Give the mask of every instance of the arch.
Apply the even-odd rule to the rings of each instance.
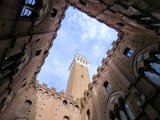
[[[84,6],[88,5],[87,4],[84,0],[79,0],[79,3]]]
[[[51,12],[51,16],[54,17],[57,15],[57,9],[53,8]]]
[[[69,102],[69,106],[72,107],[73,107],[73,103],[71,102]]]
[[[79,106],[77,105],[74,106],[79,110]]]
[[[57,100],[60,101],[63,99],[61,97],[57,97]]]
[[[134,120],[135,118],[135,116],[132,111],[131,106],[129,106],[128,102],[130,101],[127,101],[124,94],[120,91],[115,91],[117,92],[112,93],[110,97],[109,98],[107,105],[107,115],[108,113],[107,119],[111,119],[112,120],[116,119],[125,120]]]
[[[36,86],[32,86],[31,89],[36,90],[38,88]]]
[[[112,88],[111,83],[110,85],[108,81],[105,81],[103,85],[103,86],[107,92],[111,91]]]
[[[65,116],[64,115],[63,120],[69,120],[71,119],[67,116]]]
[[[133,56],[134,52],[134,50],[132,50],[132,49],[127,47],[123,52],[123,54],[130,58]]]
[[[37,94],[40,94],[38,95],[43,96],[43,92],[42,89],[38,89]]]
[[[25,100],[25,101],[22,105],[20,109],[21,112],[26,113],[27,113],[30,108],[32,104],[32,101],[30,100]]]
[[[30,52],[26,47],[24,51],[25,52],[20,52],[10,56],[6,57],[2,66],[3,66],[2,70],[1,70],[3,74],[1,75],[5,74],[6,75],[9,73],[6,74],[6,71],[9,71],[11,72],[8,72],[15,76],[17,76],[24,67],[28,62],[30,58]]]
[[[63,100],[63,105],[67,106],[65,105],[67,105],[67,100]]]
[[[35,56],[39,56],[41,54],[41,50],[42,49],[38,50],[35,52]]]
[[[134,120],[135,118],[135,117],[129,105],[125,102],[124,105],[124,110],[127,115],[128,116],[130,120]]]
[[[9,104],[15,95],[15,93],[14,92],[10,92],[7,97],[3,98],[3,99],[0,104],[0,113],[3,112],[8,104],[8,102]]]
[[[46,97],[50,94],[47,92],[48,91],[44,92],[44,96]]]
[[[32,101],[30,100],[25,100],[25,104],[32,105]]]
[[[52,97],[50,98],[55,98],[55,95],[53,94],[49,95]]]
[[[28,18],[34,21],[35,22],[34,25],[36,25],[42,21],[46,16],[49,11],[49,9],[51,5],[50,3],[52,2],[49,0],[47,0],[44,2],[37,0],[26,0],[26,1],[21,12],[21,16],[27,18]]]
[[[139,76],[147,78],[148,80],[157,86],[160,86],[160,59],[157,57],[159,53],[156,51],[147,51],[142,53],[137,57],[135,67],[135,69]]]

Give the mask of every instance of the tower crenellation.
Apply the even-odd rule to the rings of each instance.
[[[86,57],[80,54],[76,54],[69,68],[71,70],[75,63],[78,63],[86,67],[89,67],[90,62],[88,61]]]

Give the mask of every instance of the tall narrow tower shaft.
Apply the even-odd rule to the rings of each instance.
[[[70,68],[70,73],[68,82],[66,91],[66,95],[69,96],[73,96],[74,101],[75,100],[82,97],[85,90],[87,90],[89,82],[89,69],[88,71],[89,64],[88,60],[83,56],[79,54],[77,54],[74,58],[71,64],[69,70]]]

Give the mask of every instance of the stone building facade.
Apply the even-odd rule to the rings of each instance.
[[[0,8],[1,12],[0,21],[1,26],[0,29],[0,77],[0,104],[1,102],[0,108],[0,112],[4,112],[3,111],[7,105],[18,92],[20,90],[29,86],[29,85],[36,77],[45,61],[45,57],[46,58],[52,45],[52,43],[60,26],[61,21],[64,16],[64,11],[66,10],[67,6],[66,2],[62,0],[55,0],[51,1],[51,0],[37,2],[39,0],[33,1],[35,0],[18,1],[20,2],[14,1],[8,1],[4,0],[0,2]],[[32,5],[34,1],[35,3],[36,4]]]
[[[87,60],[83,55],[77,54],[73,60],[70,66],[70,76],[68,82],[66,93],[66,94],[62,91],[58,93],[55,88],[48,89],[46,84],[39,85],[37,80],[29,86],[29,87],[18,92],[17,96],[12,100],[10,104],[6,109],[2,116],[1,117],[2,120],[81,120],[81,106],[80,101],[82,97],[85,90],[87,90],[89,82],[89,73],[88,68],[89,64]]]
[[[21,91],[29,90],[33,83],[33,81],[40,70],[41,66],[42,66],[55,37],[58,29],[59,29],[62,18],[63,19],[66,8],[70,5],[84,12],[91,17],[92,17],[114,29],[118,32],[118,40],[113,43],[113,48],[109,51],[107,51],[107,57],[102,60],[102,66],[98,67],[97,74],[93,76],[93,82],[88,85],[88,90],[84,91],[84,96],[80,102],[80,115],[82,120],[110,120],[121,119],[125,120],[128,119],[135,120],[133,119],[144,120],[160,120],[160,107],[159,109],[160,97],[159,91],[160,79],[159,65],[160,61],[160,39],[159,35],[160,29],[160,13],[159,9],[160,5],[159,0],[154,0],[154,2],[150,0],[101,0],[39,0],[41,1],[35,0],[35,3],[28,0],[24,1],[18,1],[1,0],[0,3],[0,60],[0,110],[1,116],[5,116],[6,111],[10,112],[5,117],[14,115],[14,109],[10,110],[10,107],[15,108],[11,103],[15,101],[21,101],[23,98],[16,100],[22,92]],[[71,102],[72,100],[68,98],[62,97],[62,101],[64,98]],[[30,106],[31,102],[28,101],[26,106]],[[40,117],[36,113],[32,112],[36,117]],[[30,91],[26,91],[22,96],[24,96]],[[20,119],[13,117],[13,120]],[[14,106],[19,106],[20,102]],[[26,96],[30,99],[31,96]],[[17,113],[17,114],[21,115],[21,113]],[[32,120],[34,118],[28,118]],[[68,119],[67,117],[63,119]]]
[[[54,88],[48,89],[46,84],[39,85],[37,84],[31,85],[30,87],[25,90],[21,91],[16,98],[11,101],[10,105],[1,118],[1,120],[67,120],[69,119],[80,120],[80,106],[78,102],[72,100],[72,98],[66,97],[65,98],[64,92],[57,93]]]

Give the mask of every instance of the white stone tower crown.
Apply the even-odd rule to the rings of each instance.
[[[69,68],[70,71],[76,62],[77,63],[78,63],[86,67],[89,67],[90,62],[88,61],[86,57],[78,53],[77,53],[74,58]]]

